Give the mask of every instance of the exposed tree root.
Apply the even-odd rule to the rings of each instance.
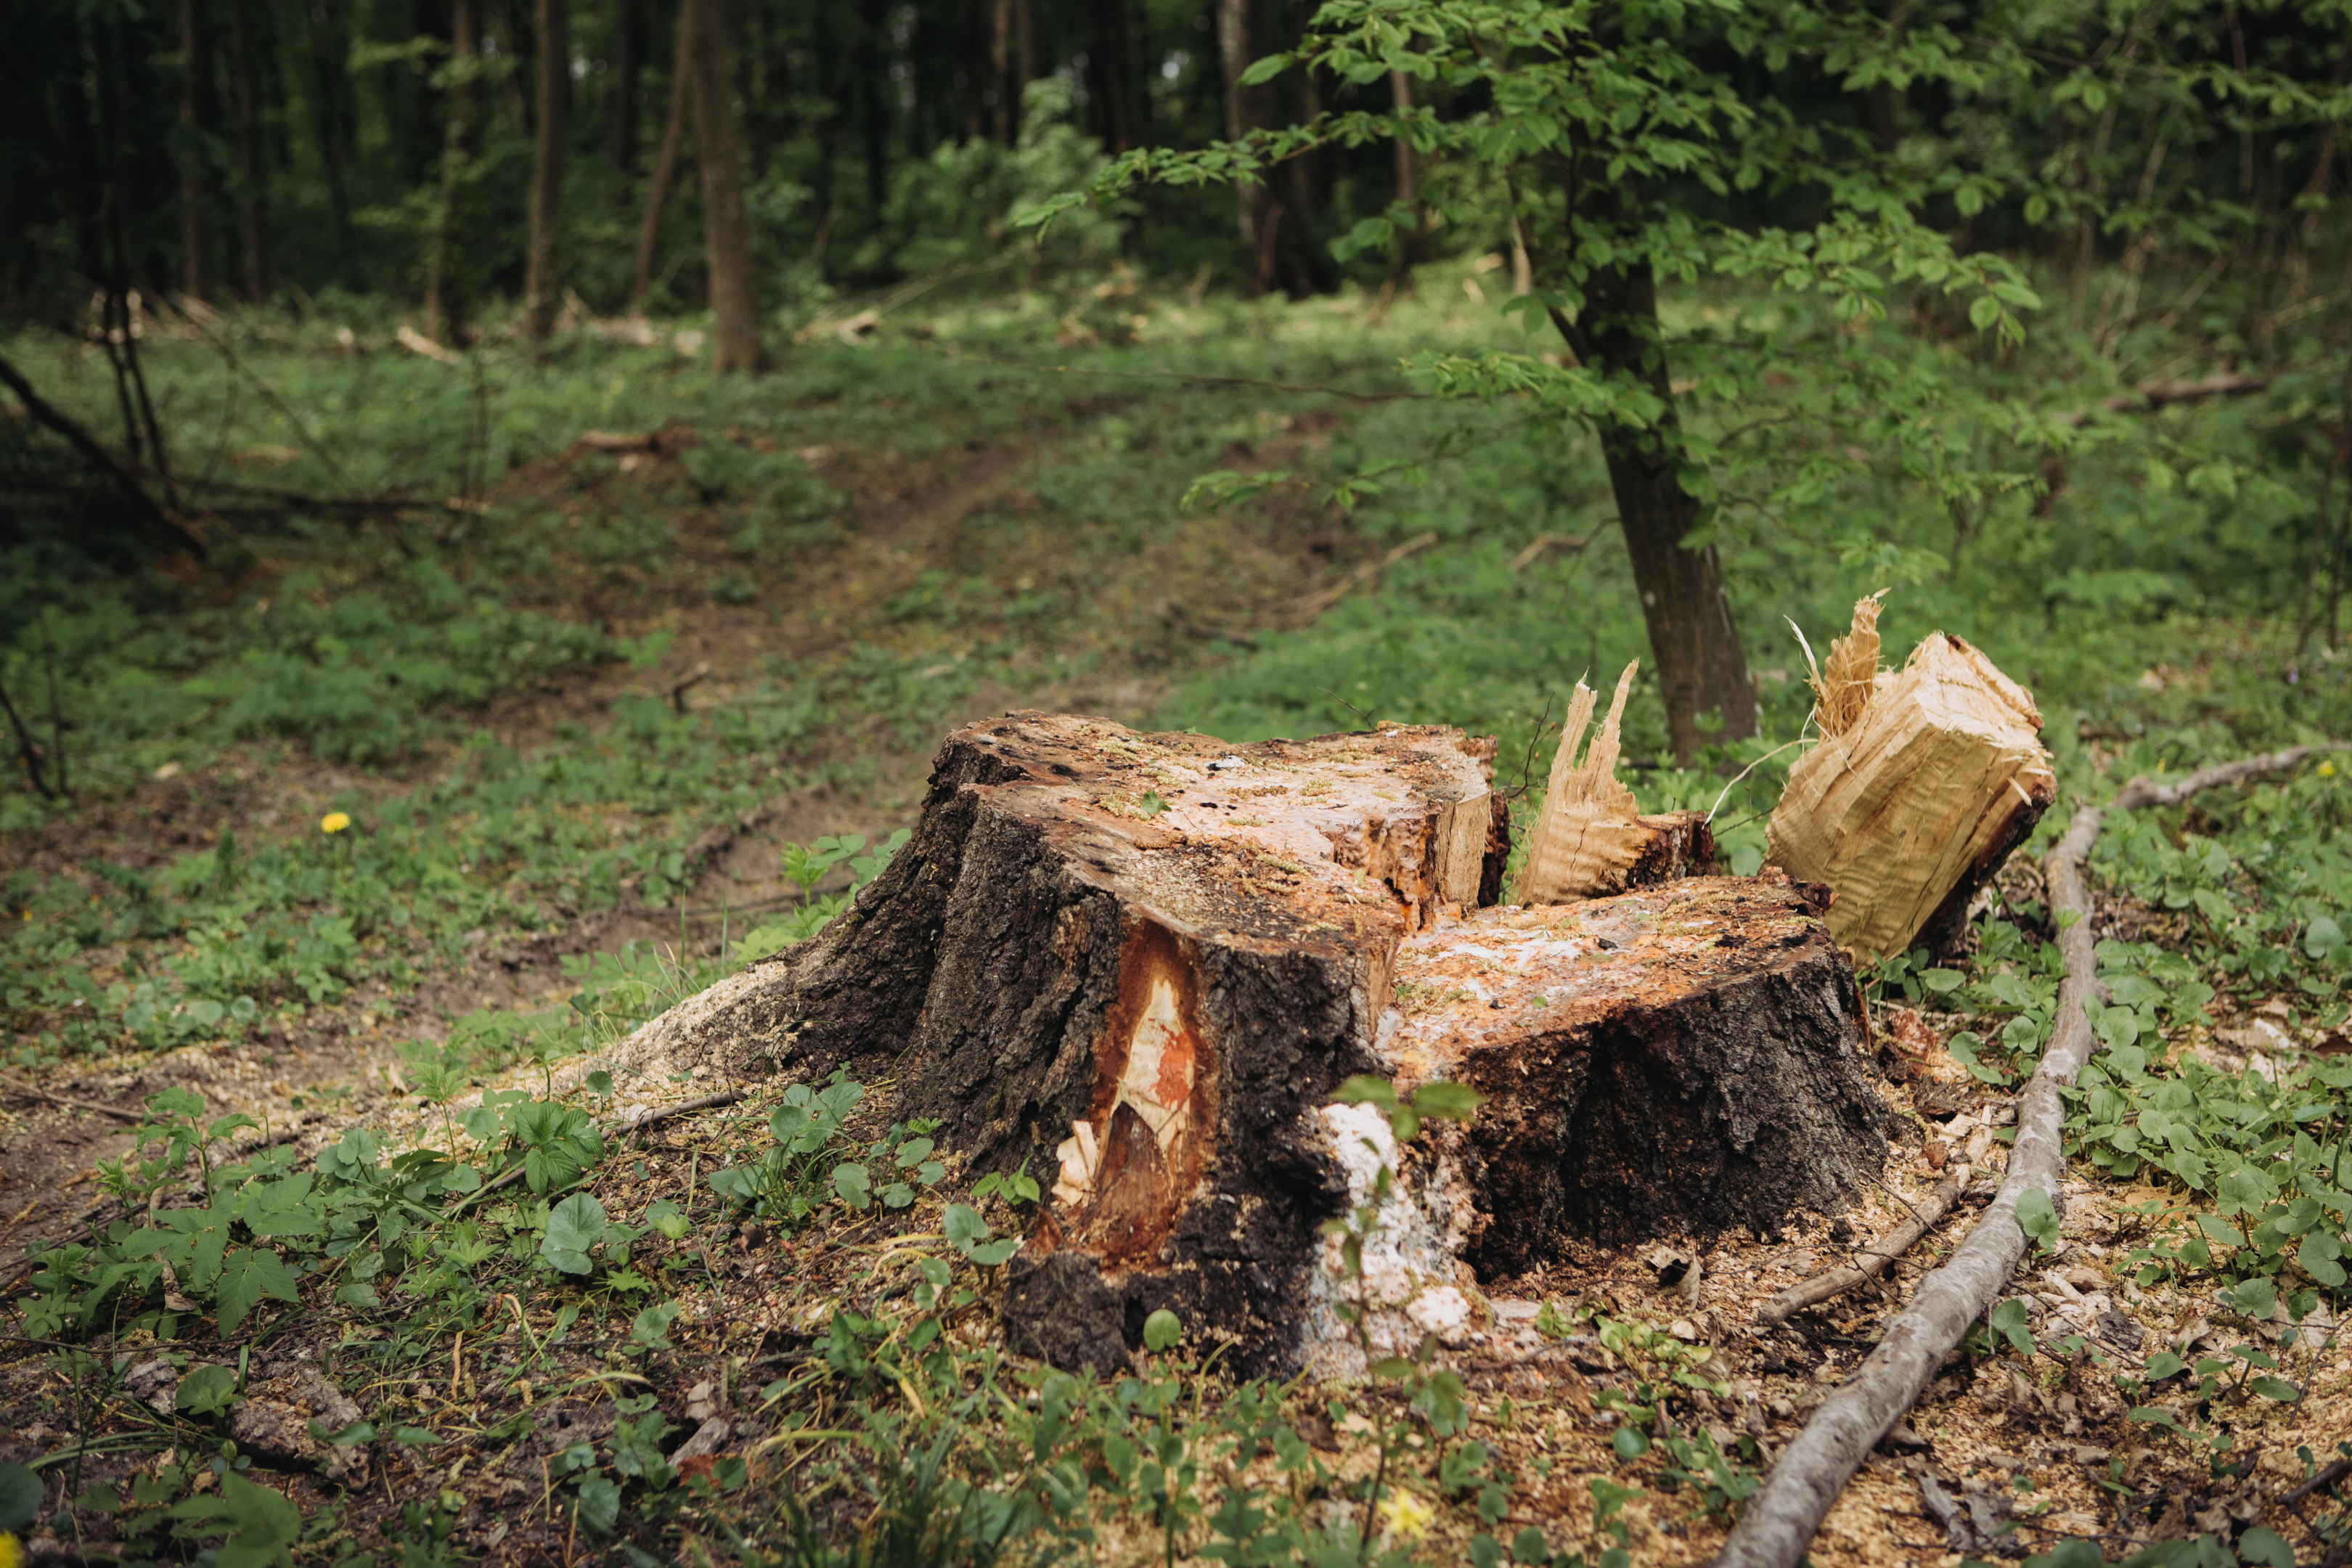
[[[1830,1395],[1778,1461],[1715,1560],[1716,1568],[1794,1568],[1815,1531],[1870,1450],[1910,1408],[1973,1321],[1991,1307],[2023,1254],[2025,1237],[2016,1219],[2017,1202],[2028,1189],[2040,1189],[2058,1205],[2063,1163],[2062,1089],[2072,1085],[2097,1047],[2084,1005],[2098,982],[2084,863],[2107,813],[2178,804],[2202,790],[2291,769],[2315,753],[2348,749],[2340,744],[2302,746],[2199,771],[2169,787],[2135,777],[2106,808],[2083,806],[2044,863],[2053,915],[2075,917],[2058,932],[2064,966],[2053,1036],[2040,1066],[2020,1098],[2016,1136],[2004,1181],[1985,1214],[1945,1266],[1924,1278],[1910,1307],[1890,1323],[1877,1348],[1847,1383]]]

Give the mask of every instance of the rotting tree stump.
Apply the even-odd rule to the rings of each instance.
[[[820,936],[690,999],[644,1027],[616,1052],[617,1071],[818,1078],[838,1067],[898,1083],[897,1115],[936,1118],[971,1173],[1026,1164],[1051,1191],[1006,1277],[1007,1334],[1015,1346],[1066,1366],[1120,1363],[1151,1310],[1167,1306],[1246,1370],[1285,1370],[1334,1354],[1333,1285],[1319,1229],[1370,1184],[1362,1109],[1327,1104],[1350,1074],[1468,1081],[1489,1097],[1476,1120],[1411,1149],[1378,1281],[1394,1333],[1458,1325],[1477,1310],[1473,1279],[1542,1264],[1571,1239],[1773,1225],[1795,1207],[1835,1207],[1881,1168],[1885,1115],[1863,1068],[1853,975],[1801,889],[1784,881],[1700,877],[1574,906],[1493,909],[1508,848],[1507,814],[1488,787],[1493,743],[1434,726],[1237,746],[1191,734],[1138,734],[1101,720],[1024,713],[956,731],[940,751],[919,826],[884,873]]]

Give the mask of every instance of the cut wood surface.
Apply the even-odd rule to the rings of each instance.
[[[2064,967],[2050,1042],[2019,1100],[2015,1136],[2003,1180],[1985,1213],[1944,1264],[1923,1279],[1909,1306],[1892,1321],[1864,1363],[1823,1402],[1799,1436],[1783,1450],[1714,1562],[1716,1568],[1795,1568],[1814,1533],[1872,1447],[1903,1417],[1971,1325],[1992,1307],[2023,1257],[2026,1238],[2015,1215],[2026,1191],[2039,1190],[2063,1210],[2064,1094],[2099,1047],[2085,1005],[2098,991],[2096,945],[2084,868],[2107,813],[2179,804],[2199,791],[2292,769],[2314,752],[2347,749],[2337,745],[2299,747],[2200,771],[2169,787],[2135,777],[2105,808],[2083,806],[2043,861],[2053,918],[2072,914],[2057,935]]]
[[[1545,799],[1514,896],[1520,904],[1550,905],[1612,894],[1691,874],[1713,860],[1714,843],[1704,814],[1687,811],[1643,816],[1631,790],[1616,776],[1622,711],[1639,667],[1636,660],[1622,671],[1606,716],[1580,759],[1578,754],[1596,705],[1596,693],[1579,680],[1549,776]]]
[[[1801,880],[1827,884],[1836,894],[1828,920],[1837,940],[1863,961],[1876,961],[1918,945],[1947,952],[1962,931],[1969,900],[2028,835],[2055,795],[2055,775],[2037,737],[2042,720],[2031,696],[1964,640],[1937,633],[1922,641],[1900,672],[1878,671],[1877,600],[1857,604],[1852,630],[1835,643],[1815,683],[1821,742],[1797,762],[1767,829],[1770,861]]]
[[[897,1083],[896,1115],[936,1118],[970,1175],[1026,1164],[1050,1190],[1006,1276],[1005,1326],[1013,1347],[1063,1365],[1121,1366],[1147,1314],[1167,1306],[1253,1371],[1291,1370],[1341,1342],[1320,1226],[1370,1189],[1360,1108],[1328,1103],[1350,1074],[1470,1080],[1491,1098],[1467,1131],[1426,1139],[1403,1163],[1391,1305],[1425,1329],[1462,1323],[1469,1269],[1514,1268],[1558,1256],[1570,1238],[1717,1226],[1841,1203],[1880,1169],[1884,1113],[1864,1074],[1852,971],[1802,891],[1780,879],[1697,879],[1564,908],[1496,910],[1508,831],[1487,781],[1494,743],[1435,726],[1235,746],[1198,735],[1138,734],[1099,720],[1019,713],[955,731],[942,747],[912,840],[821,936],[673,1008],[623,1046],[614,1070],[660,1078],[698,1068],[814,1081],[839,1066]]]

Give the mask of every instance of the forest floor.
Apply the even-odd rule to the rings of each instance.
[[[1676,1238],[1699,1267],[1599,1247],[1537,1278],[1487,1280],[1479,1325],[1442,1354],[1467,1386],[1466,1423],[1440,1431],[1377,1384],[1237,1388],[1181,1342],[1115,1381],[1076,1382],[1003,1356],[970,1225],[1018,1231],[1023,1205],[928,1169],[875,1083],[829,1142],[780,1150],[781,1082],[625,1133],[596,1053],[660,1007],[823,921],[916,809],[936,739],[961,720],[1023,706],[1160,723],[1263,711],[1251,681],[1322,647],[1310,711],[1484,721],[1518,746],[1540,731],[1533,682],[1508,711],[1428,712],[1425,687],[1376,678],[1440,620],[1475,645],[1461,574],[1579,605],[1545,662],[1636,638],[1619,557],[1553,486],[1547,507],[1471,476],[1473,525],[1425,548],[1411,508],[1366,522],[1296,487],[1237,509],[1180,511],[1172,498],[1209,468],[1328,473],[1381,444],[1357,404],[1265,384],[1378,379],[1384,353],[1462,330],[1436,307],[1340,355],[1295,320],[1260,316],[1240,387],[1147,380],[1115,351],[1201,305],[1097,296],[1046,312],[1060,341],[1024,351],[1099,376],[1023,373],[911,327],[896,345],[812,349],[777,383],[711,400],[658,356],[581,348],[549,392],[511,368],[497,412],[449,366],[335,357],[312,332],[247,353],[345,447],[343,480],[449,493],[404,521],[250,527],[140,597],[71,584],[56,595],[81,795],[6,826],[11,1061],[0,1086],[0,1273],[21,1321],[0,1371],[0,1459],[34,1466],[55,1551],[173,1560],[209,1540],[310,1563],[818,1561],[862,1531],[874,1562],[1473,1559],[1535,1562],[1703,1563],[1758,1477],[1975,1212],[1968,1199],[1872,1291],[1756,1330],[1760,1301],[1892,1229],[1938,1178],[1954,1117],[1997,1122],[2051,1009],[2055,954],[2027,857],[1956,968],[1900,961],[1873,977],[1885,1096],[1906,1121],[1879,1194],[1769,1234]],[[2352,1377],[2323,1248],[2294,1250],[2291,1190],[2217,1197],[2224,1176],[2345,1134],[2347,1065],[2330,946],[2307,917],[2231,945],[2210,907],[2286,909],[2263,879],[2290,823],[2335,865],[2332,769],[2123,840],[2096,914],[2132,1064],[2113,1084],[2126,1111],[2084,1118],[2061,1235],[1847,1492],[1814,1545],[1816,1563],[1955,1563],[2093,1542],[2101,1558],[2201,1538],[2230,1560],[2318,1563],[2352,1531],[2329,1487],[2281,1501],[2352,1441]],[[2151,623],[2117,681],[2134,705],[2053,730],[2070,788],[2109,791],[2173,722],[2199,757],[2271,733],[2240,699],[2276,625]],[[324,489],[338,476],[249,405],[212,442],[217,471]],[[374,401],[424,428],[413,470],[361,471]],[[848,1207],[834,1173],[852,1163],[912,1172],[908,1205]],[[1361,1497],[1380,1436],[1402,1424],[1410,1458],[1379,1513]],[[203,403],[212,363],[197,343],[156,346],[159,376]],[[1716,775],[1648,770],[1644,805],[1711,791]],[[2197,1165],[2125,1148],[2170,1115]],[[1853,588],[1808,585],[1812,619]],[[1438,679],[1477,681],[1475,646]]]

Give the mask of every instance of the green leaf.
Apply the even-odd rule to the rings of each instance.
[[[276,1252],[266,1248],[240,1248],[227,1254],[223,1262],[217,1294],[217,1325],[222,1335],[232,1333],[263,1297],[291,1303],[299,1299],[295,1276]]]
[[[961,1203],[950,1203],[945,1209],[942,1221],[942,1231],[950,1245],[967,1256],[975,1246],[990,1239],[992,1232],[988,1224],[976,1209]]]
[[[2147,1379],[2151,1382],[2159,1381],[2176,1374],[2184,1370],[2185,1363],[2178,1354],[2170,1352],[2160,1352],[2149,1358],[2144,1370]]]
[[[681,1310],[677,1302],[664,1302],[637,1312],[632,1325],[631,1337],[635,1342],[648,1349],[667,1350],[674,1348],[668,1337],[668,1331]]]
[[[2275,1282],[2267,1277],[2246,1279],[2232,1290],[2232,1303],[2237,1311],[2258,1321],[2268,1321],[2275,1309],[2277,1298]]]
[[[620,1492],[617,1483],[600,1474],[592,1474],[583,1478],[579,1486],[578,1517],[581,1523],[598,1535],[611,1535],[615,1529],[620,1507]]]
[[[2027,1309],[2021,1300],[2012,1299],[1998,1304],[1989,1316],[1989,1322],[1993,1331],[2004,1336],[2019,1355],[2031,1358],[2037,1349],[2030,1333]]]
[[[2016,1206],[2017,1220],[2021,1229],[2045,1252],[2053,1248],[2060,1235],[2060,1222],[2049,1195],[2041,1188],[2027,1188],[2019,1197]]]
[[[1173,1347],[1181,1339],[1182,1331],[1180,1318],[1171,1310],[1161,1307],[1148,1316],[1143,1326],[1143,1338],[1146,1348],[1154,1352],[1162,1352]]]
[[[993,1268],[1003,1265],[1020,1247],[1020,1238],[1008,1237],[987,1243],[974,1246],[969,1249],[967,1256],[975,1265],[985,1268]]]
[[[2315,1230],[2303,1238],[2296,1254],[2298,1263],[2315,1281],[2332,1289],[2341,1288],[2347,1281],[2347,1271],[2340,1260],[2344,1253],[2343,1243],[2334,1236]]]
[[[1346,1079],[1333,1091],[1332,1100],[1334,1103],[1349,1104],[1368,1103],[1385,1109],[1393,1109],[1399,1101],[1392,1083],[1387,1079],[1369,1075],[1355,1075]]]
[[[181,1380],[174,1392],[173,1407],[178,1413],[194,1416],[208,1415],[227,1408],[237,1402],[236,1372],[227,1366],[208,1364],[192,1368]]]
[[[1622,1458],[1628,1460],[1638,1458],[1648,1451],[1651,1440],[1637,1427],[1628,1423],[1618,1426],[1612,1436],[1611,1441],[1612,1448]]]
[[[647,1223],[666,1238],[674,1241],[681,1239],[692,1230],[691,1221],[668,1200],[661,1200],[650,1206],[646,1213]]]
[[[2262,1564],[2265,1568],[2297,1568],[2295,1554],[2291,1545],[2274,1531],[2263,1526],[2256,1526],[2246,1531],[2239,1539],[2236,1549],[2242,1562],[2250,1564]]]
[[[607,1215],[600,1202],[591,1194],[578,1193],[555,1205],[550,1212],[547,1230],[539,1247],[539,1254],[563,1273],[585,1276],[594,1268],[588,1253],[603,1241],[607,1228]]]
[[[0,1465],[0,1531],[21,1532],[35,1520],[44,1497],[43,1486],[37,1473],[24,1465],[11,1462]]]
[[[2252,1379],[2249,1385],[2256,1393],[2267,1398],[2283,1403],[2294,1403],[2302,1397],[2302,1392],[2291,1384],[2274,1377],[2263,1376]]]
[[[1998,300],[1988,294],[1979,296],[1970,305],[1969,314],[1971,326],[1978,331],[1983,331],[1992,326],[2000,318],[2002,308]]]
[[[837,1165],[833,1172],[832,1182],[836,1194],[853,1209],[862,1211],[871,1206],[873,1199],[871,1177],[866,1164],[852,1162]]]
[[[1434,1082],[1424,1086],[1412,1095],[1412,1105],[1415,1113],[1423,1119],[1470,1120],[1484,1097],[1465,1085],[1450,1082]]]

